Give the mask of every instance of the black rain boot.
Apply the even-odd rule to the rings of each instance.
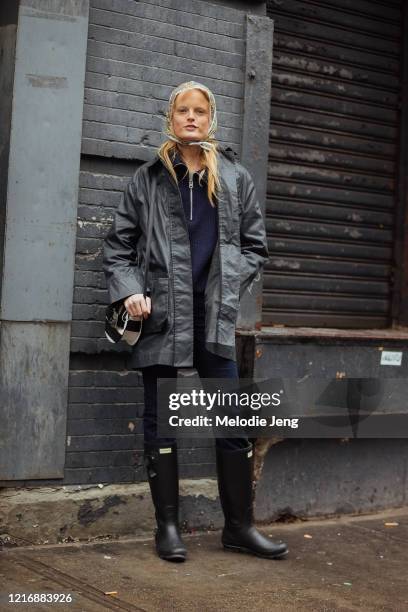
[[[170,561],[184,561],[186,557],[186,549],[180,536],[178,522],[178,510],[179,490],[177,448],[176,444],[160,447],[144,444],[144,461],[148,477],[157,523],[157,529],[155,535],[156,550],[160,558]]]
[[[216,460],[219,492],[221,505],[225,516],[225,524],[222,534],[222,543],[225,549],[238,552],[244,552],[271,559],[280,558],[286,555],[288,551],[287,545],[283,542],[275,543],[260,533],[253,524],[252,489],[253,447],[251,443],[247,448],[232,450],[226,450],[216,446]]]

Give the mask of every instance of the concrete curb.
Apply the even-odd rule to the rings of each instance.
[[[135,484],[48,487],[36,488],[0,489],[0,540],[9,536],[8,543],[20,545],[68,542],[126,535],[139,536],[153,536],[155,525],[154,511],[148,483]],[[188,532],[204,529],[219,529],[223,524],[223,517],[218,498],[217,480],[211,479],[180,480],[180,524],[183,531]]]

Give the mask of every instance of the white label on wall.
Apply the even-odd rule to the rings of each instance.
[[[400,366],[402,361],[402,351],[382,351],[381,354],[381,360],[380,365],[385,365]]]

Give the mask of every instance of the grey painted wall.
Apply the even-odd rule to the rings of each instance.
[[[63,477],[69,357],[70,326],[72,306],[74,254],[83,92],[88,15],[88,0],[51,0],[40,5],[32,0],[22,0],[19,7],[11,125],[6,215],[4,221],[4,260],[2,266],[0,370],[0,418],[2,423],[0,445],[0,479],[49,478]]]
[[[257,486],[255,515],[256,519],[267,523],[277,520],[289,520],[319,516],[374,512],[388,508],[406,506],[408,499],[408,467],[407,440],[403,439],[340,439],[336,440],[322,439],[287,439],[273,446],[266,457],[261,478]]]
[[[0,270],[2,270],[3,264],[4,239],[7,195],[7,184],[9,151],[14,73],[15,51],[17,28],[18,2],[7,0],[0,5]],[[1,296],[2,276],[0,273],[0,294]]]

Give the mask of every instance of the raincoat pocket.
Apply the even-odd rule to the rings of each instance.
[[[156,333],[163,330],[168,319],[168,314],[169,280],[166,276],[162,278],[152,278],[150,283],[151,287],[151,313],[143,322],[143,334],[148,333]]]

